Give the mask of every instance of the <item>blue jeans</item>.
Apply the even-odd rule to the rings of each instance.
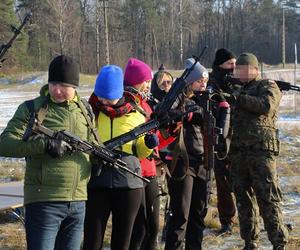
[[[78,202],[42,202],[29,204],[25,206],[25,222],[27,246],[27,250],[57,250],[61,249],[68,250],[75,250],[80,249],[80,245],[82,240],[84,216],[85,216],[85,201],[80,201]]]

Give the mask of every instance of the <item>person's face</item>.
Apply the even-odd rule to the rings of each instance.
[[[233,71],[235,69],[236,65],[236,59],[234,58],[231,59],[226,61],[220,65],[218,66],[221,68],[227,70],[231,70]]]
[[[69,86],[59,83],[50,83],[48,84],[49,88],[49,93],[52,99],[57,103],[64,103],[62,102],[73,100],[74,97],[76,92],[74,87]]]
[[[259,74],[259,72],[257,68],[251,65],[237,65],[234,71],[234,77],[239,79],[242,82],[248,82],[256,78]]]
[[[160,89],[166,92],[167,93],[168,93],[171,87],[173,82],[172,83],[172,79],[168,74],[164,74],[159,84],[158,85],[159,89]]]
[[[103,104],[107,106],[112,106],[117,104],[120,99],[115,99],[111,100],[99,97],[97,97],[99,101]]]
[[[138,90],[140,92],[145,94],[149,93],[151,84],[151,80],[147,80],[149,81],[144,81],[143,83],[135,85],[134,88]]]
[[[192,83],[191,87],[193,91],[205,91],[207,85],[208,79],[209,78],[203,77],[202,78]]]

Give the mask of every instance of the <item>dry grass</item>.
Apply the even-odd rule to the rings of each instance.
[[[14,219],[8,211],[4,212],[0,212],[0,250],[22,250],[26,249],[25,232],[24,226],[19,222]]]
[[[11,181],[19,181],[24,179],[25,167],[25,163],[20,161],[0,161],[0,179],[5,179]]]

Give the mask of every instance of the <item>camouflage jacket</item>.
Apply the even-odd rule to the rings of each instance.
[[[232,122],[233,130],[233,135],[231,145],[233,148],[247,147],[251,149],[265,150],[277,153],[279,152],[279,142],[275,123],[277,119],[277,113],[282,95],[276,83],[269,80],[262,80],[258,78],[242,86],[240,94],[237,100]]]

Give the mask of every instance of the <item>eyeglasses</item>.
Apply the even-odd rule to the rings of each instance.
[[[161,85],[167,85],[168,84],[169,85],[173,82],[170,80],[165,80],[167,81],[162,81]]]

